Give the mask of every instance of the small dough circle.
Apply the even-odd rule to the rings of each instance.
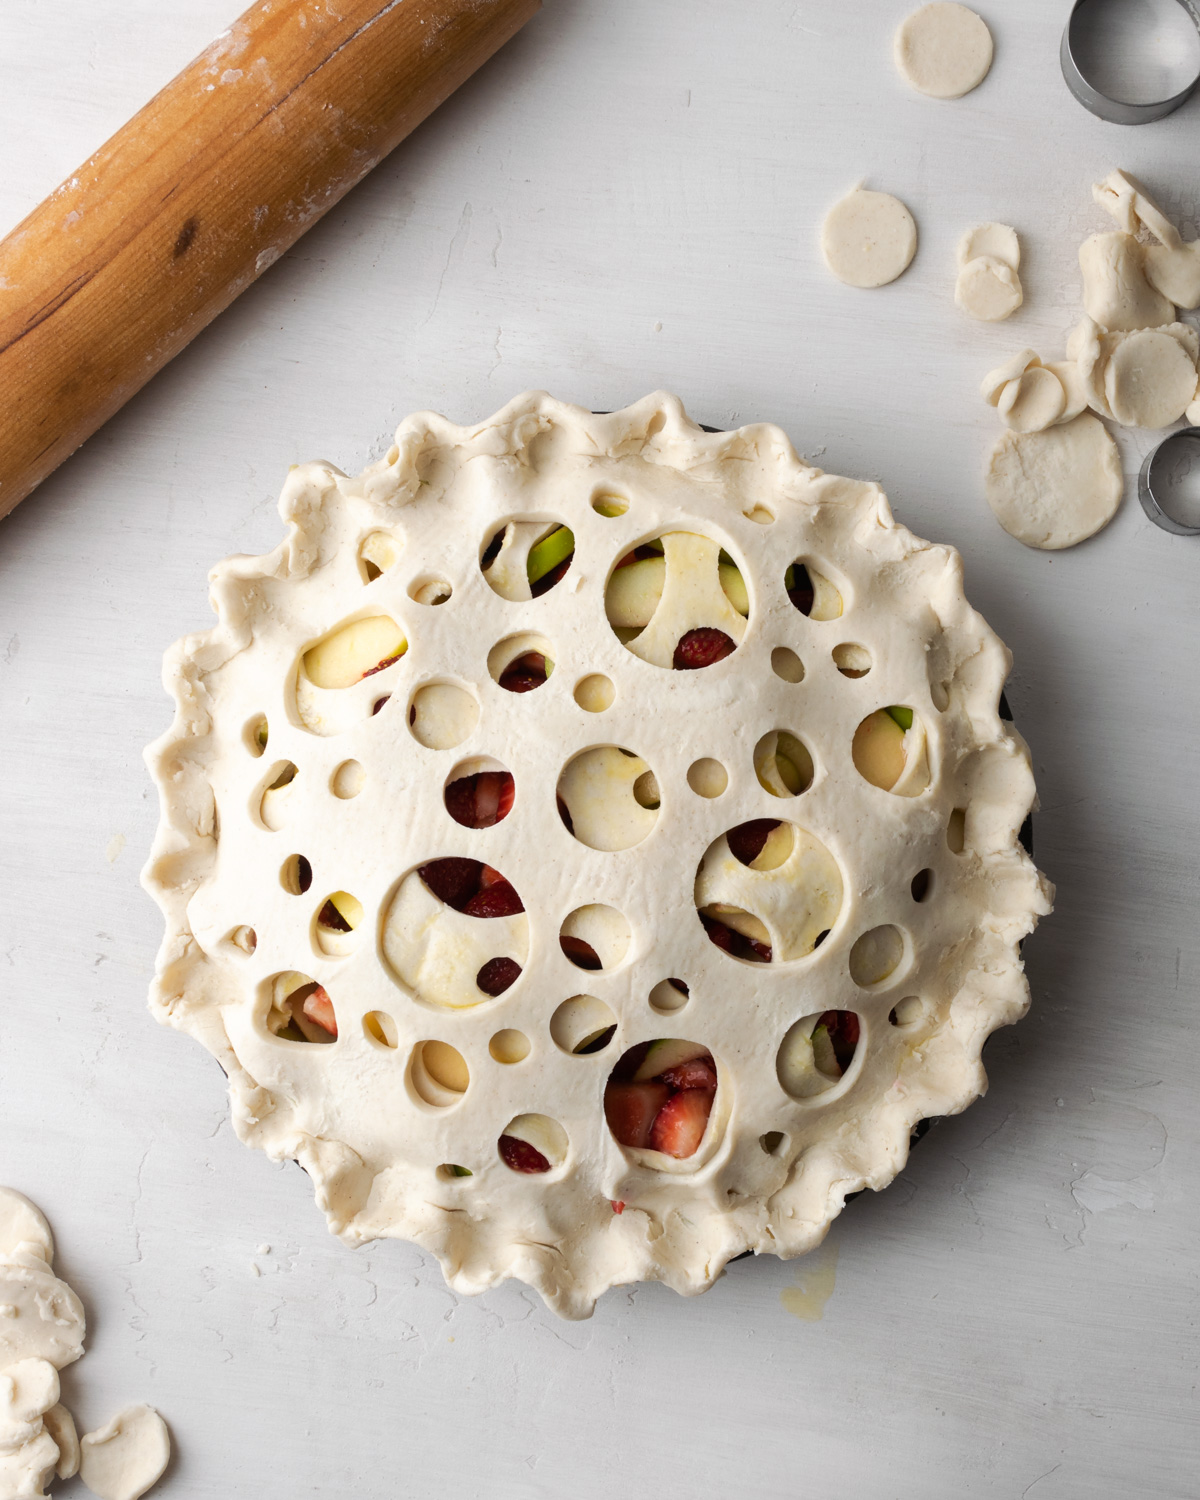
[[[1197,391],[1197,367],[1178,339],[1164,331],[1148,329],[1133,333],[1120,340],[1109,359],[1105,373],[1105,393],[1114,418],[1123,425],[1153,429],[1166,428],[1182,416]]]
[[[991,256],[1009,266],[1015,271],[1020,267],[1020,248],[1016,231],[1010,226],[992,221],[976,226],[964,233],[957,248],[957,256],[960,267],[979,256]]]
[[[1052,371],[1041,365],[1034,365],[1006,386],[997,405],[1007,428],[1016,432],[1029,433],[1043,430],[1061,419],[1066,409],[1067,395],[1062,383]]]
[[[1114,516],[1123,494],[1123,479],[1117,445],[1098,418],[1087,412],[1071,422],[1034,433],[1004,432],[990,454],[985,476],[985,490],[988,503],[1005,531],[1027,546],[1055,551],[1075,545],[1101,530]]]
[[[859,188],[835,204],[826,217],[822,232],[822,250],[828,268],[840,280],[849,285],[865,289],[878,287],[892,282],[906,270],[916,252],[917,230],[911,213],[902,202],[890,194]]]
[[[989,73],[993,57],[993,41],[988,27],[976,13],[961,4],[939,0],[919,8],[902,22],[895,35],[894,52],[896,67],[913,88],[928,96],[941,99],[956,99],[975,89]]]
[[[49,1265],[53,1259],[54,1245],[49,1225],[40,1210],[22,1194],[11,1188],[0,1187],[0,1257],[8,1258],[16,1254],[19,1248],[24,1245]]]
[[[1011,266],[991,255],[979,255],[966,263],[958,273],[955,291],[955,303],[973,318],[982,321],[996,322],[1006,319],[1023,304],[1023,290],[1018,276]]]

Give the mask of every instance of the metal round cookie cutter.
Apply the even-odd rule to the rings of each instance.
[[[1148,123],[1165,117],[1184,103],[1200,80],[1200,63],[1186,85],[1167,98],[1143,102],[1121,100],[1101,91],[1087,75],[1089,64],[1089,41],[1094,40],[1097,23],[1104,0],[1075,0],[1061,40],[1060,59],[1064,79],[1075,98],[1095,115],[1111,123],[1133,125]],[[1200,0],[1174,0],[1191,20],[1200,35]],[[1131,10],[1140,0],[1129,0]]]
[[[1167,437],[1148,454],[1141,467],[1138,482],[1138,494],[1143,509],[1150,520],[1171,534],[1183,536],[1200,536],[1200,524],[1184,524],[1162,506],[1170,474],[1185,464],[1200,471],[1200,426],[1181,429]]]

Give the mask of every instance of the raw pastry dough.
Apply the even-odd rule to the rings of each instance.
[[[424,412],[405,420],[386,459],[353,478],[319,462],[292,469],[279,502],[288,536],[269,557],[228,559],[210,575],[218,624],[170,651],[163,676],[178,713],[147,757],[162,798],[162,821],[144,880],[167,918],[151,1005],[158,1017],[203,1041],[228,1073],[234,1121],[242,1140],[306,1167],[331,1229],[352,1244],[387,1235],[413,1240],[437,1257],[454,1289],[469,1294],[517,1276],[566,1317],[585,1317],[607,1287],[648,1277],[695,1294],[744,1248],[792,1257],[817,1245],[850,1191],[883,1187],[903,1165],[916,1120],[963,1109],[984,1088],[981,1043],[1029,1003],[1016,945],[1048,907],[1048,891],[1016,839],[1034,794],[1028,750],[996,712],[1009,654],[963,597],[960,557],[896,525],[880,488],[810,469],[773,425],[706,434],[664,393],[603,416],[531,392],[468,428]],[[657,1116],[717,1076],[699,1149],[621,1145],[605,1120],[610,1091],[667,1093],[650,1072],[609,1087],[616,1063],[654,1042],[692,1074]],[[404,655],[345,690],[338,735],[313,732],[293,712],[299,674],[312,642],[367,614],[391,617],[409,645]],[[480,568],[504,525],[554,517],[570,530],[570,571],[541,598],[503,598]],[[429,680],[455,682],[480,705],[477,726],[457,749],[429,749],[409,732],[411,698]],[[460,777],[498,765],[512,775],[504,820],[489,782],[486,821],[465,825],[447,810]],[[363,917],[337,955],[313,944],[332,891],[353,893]],[[487,668],[493,645],[522,631],[546,642],[507,692]],[[297,767],[285,828],[273,832],[253,816],[256,794],[285,763]],[[860,940],[887,927],[896,968],[861,989]],[[393,534],[399,561],[370,578],[359,565],[364,536]],[[672,651],[634,649],[660,608],[685,635]],[[613,686],[608,705],[588,713],[573,690],[598,673]],[[453,588],[437,609],[413,602],[412,581],[435,575]],[[331,774],[348,760],[362,769],[351,800],[329,792]],[[852,642],[871,668],[857,681],[842,674],[834,651]],[[421,945],[453,897],[437,966]],[[422,902],[401,920],[387,916],[412,880]],[[620,620],[605,617],[611,579],[623,571]],[[483,955],[497,954],[502,982],[482,989]],[[800,674],[772,669],[782,650],[806,665]],[[932,897],[915,903],[910,882],[923,871]],[[580,914],[610,908],[602,930]],[[501,934],[478,946],[469,925]]]
[[[104,1427],[84,1435],[80,1441],[79,1473],[85,1485],[101,1500],[138,1500],[162,1475],[170,1458],[170,1443],[165,1421],[152,1407],[142,1405],[126,1409]]]
[[[988,74],[993,59],[993,41],[988,27],[978,15],[963,5],[936,0],[912,13],[902,22],[895,35],[894,54],[897,68],[912,87],[929,96],[941,99],[956,99],[976,88]]]
[[[1123,493],[1123,479],[1117,445],[1097,417],[1084,413],[1068,424],[1030,433],[1005,432],[990,454],[986,475],[986,493],[989,504],[1004,530],[1028,546],[1052,551],[1073,546],[1101,530],[1114,516]]]
[[[1149,283],[1145,271],[1145,246],[1128,234],[1109,232],[1093,235],[1082,244],[1079,251],[1079,261],[1083,279],[1083,302],[1088,315],[1105,332],[1119,332],[1160,326],[1174,320],[1175,306]]]
[[[1150,285],[1173,304],[1191,310],[1200,305],[1200,240],[1186,243],[1175,227],[1141,188],[1121,170],[1115,170],[1103,182],[1093,185],[1094,199],[1113,216],[1126,234],[1135,235],[1143,226],[1159,243],[1144,248],[1144,273]]]
[[[1018,274],[1020,259],[1019,243],[1014,228],[998,223],[987,223],[968,231],[958,245],[959,270],[955,290],[956,304],[971,316],[983,321],[1002,321],[1023,305],[1023,291]]]
[[[917,243],[916,225],[910,212],[901,201],[889,194],[858,188],[837,203],[827,215],[822,232],[822,249],[828,268],[843,282],[859,288],[875,288],[892,282],[904,272],[913,259]]]
[[[1128,333],[1118,340],[1107,361],[1105,372],[1105,392],[1108,405],[1115,419],[1123,425],[1155,429],[1165,428],[1181,418],[1196,394],[1197,382],[1196,356],[1186,348],[1183,340],[1165,328]],[[1185,329],[1195,342],[1195,330]]]

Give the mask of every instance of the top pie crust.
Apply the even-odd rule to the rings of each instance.
[[[510,1276],[532,1285],[561,1316],[584,1317],[608,1287],[655,1278],[688,1295],[705,1289],[745,1249],[794,1257],[817,1246],[850,1192],[884,1187],[902,1167],[920,1119],[963,1110],[987,1086],[979,1052],[986,1037],[1029,1005],[1018,944],[1049,908],[1050,889],[1017,842],[1035,795],[1023,740],[997,714],[1011,658],[963,595],[961,558],[896,524],[876,485],[824,474],[799,459],[786,436],[770,424],[706,434],[662,393],[598,416],[532,392],[472,428],[423,412],[399,427],[394,448],[353,479],[325,462],[296,466],[280,499],[287,539],[265,557],[233,557],[210,574],[217,627],[179,642],[165,657],[164,684],[176,700],[172,727],[147,752],[161,798],[161,821],[144,880],[167,918],[152,1009],[202,1042],[229,1074],[233,1118],[241,1139],[305,1168],[332,1231],[354,1245],[383,1235],[413,1240],[437,1256],[451,1287],[476,1293]],[[618,1055],[667,1034],[710,1049],[720,1077],[701,1148],[685,1160],[621,1146],[608,1131],[602,1099]],[[687,535],[665,549],[668,579],[661,608],[683,630],[721,610],[734,653],[704,670],[676,672],[650,629],[626,649],[605,618],[605,589],[614,564],[651,537]],[[793,1097],[779,1083],[777,1058],[785,1037],[805,1017],[838,1008],[858,1015],[862,1038],[841,1082],[811,1097]],[[303,655],[338,626],[362,616],[388,616],[408,641],[400,658],[347,689],[313,687]],[[422,925],[438,903],[412,872],[454,855],[481,860],[508,878],[525,913],[486,922],[444,909],[445,929]],[[548,522],[564,522],[575,533],[567,575],[549,593],[531,598],[521,569],[504,562],[495,580],[480,571],[487,542],[509,521],[504,548],[527,546]],[[908,705],[912,753],[892,791],[868,783],[851,758],[856,728],[886,705]],[[312,1046],[271,1033],[272,1007],[289,970],[320,982],[337,1010],[338,1040]],[[460,827],[445,811],[443,789],[452,771],[500,766],[513,773],[516,801],[493,828]],[[662,804],[619,802],[575,838],[557,813],[556,788],[600,784],[614,767],[632,795],[645,763]],[[707,940],[696,902],[755,906],[776,945],[772,963],[746,963]],[[615,1040],[587,1056],[562,1049],[550,1019],[570,997],[591,995],[616,1020]],[[811,786],[781,799],[758,777],[753,757],[775,731],[796,736],[813,762]],[[767,874],[737,864],[722,835],[753,818],[785,819],[794,830]],[[511,1171],[496,1150],[507,1121],[529,1113],[548,1117],[550,1171]],[[698,584],[703,568],[673,572],[670,549],[702,560],[722,548],[742,572],[748,615]],[[423,1074],[422,1043],[450,1043],[466,1062],[466,1091],[441,1093]],[[805,559],[840,603],[807,616],[789,602],[784,570]],[[555,664],[536,692],[504,692],[497,671],[524,650],[542,651]],[[481,954],[502,951],[521,964],[521,978],[493,999],[471,981]],[[327,897],[348,891],[362,905],[352,933],[328,934],[315,920]],[[606,967],[581,973],[560,951],[559,931],[589,934]],[[877,982],[850,953],[870,955],[877,933],[899,933],[892,971]],[[680,978],[689,991],[685,1006],[665,1017],[650,1004],[664,980]],[[287,886],[301,854],[312,876],[306,892]],[[283,765],[296,772],[263,806]],[[915,900],[912,879],[926,871],[927,899]]]

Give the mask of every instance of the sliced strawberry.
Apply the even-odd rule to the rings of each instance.
[[[509,1168],[519,1173],[534,1174],[547,1172],[550,1168],[550,1163],[538,1150],[527,1142],[508,1135],[500,1135],[499,1140],[499,1149],[502,1159]]]
[[[482,966],[476,977],[476,986],[487,995],[494,997],[503,993],[519,978],[522,971],[520,965],[510,958],[499,957],[490,960]]]
[[[604,1101],[606,1118],[615,1139],[625,1147],[644,1147],[649,1144],[651,1131],[657,1117],[668,1101],[669,1091],[665,1085],[655,1082],[637,1084],[610,1082],[606,1087]]]
[[[462,910],[479,889],[482,866],[479,861],[460,857],[445,857],[419,867],[418,873],[433,894],[456,910]]]
[[[676,670],[697,670],[713,665],[731,654],[736,648],[736,643],[725,633],[717,629],[705,627],[687,632],[679,641],[674,652],[673,665]]]
[[[530,585],[532,598],[539,598],[555,586],[565,575],[570,567],[573,553]]]
[[[485,828],[493,826],[504,818],[512,807],[515,789],[511,773],[504,772],[484,772],[456,779],[447,786],[444,796],[447,809],[456,822],[471,828]]]
[[[560,945],[563,952],[574,965],[586,970],[599,970],[602,966],[600,959],[592,946],[585,941],[574,936],[563,934],[560,938]]]
[[[715,1092],[718,1082],[715,1066],[710,1056],[692,1060],[666,1070],[658,1077],[674,1091],[692,1089],[708,1089]]]
[[[499,679],[499,686],[511,692],[522,693],[534,690],[544,684],[547,679],[546,660],[544,654],[536,652],[528,652],[514,659],[504,670]]]
[[[345,919],[331,900],[326,900],[318,916],[318,923],[323,926],[333,931],[348,932],[352,930],[351,926]]]
[[[334,1010],[331,1000],[324,988],[318,985],[303,1001],[303,1014],[313,1022],[335,1038],[339,1034]]]
[[[799,563],[788,569],[785,578],[785,587],[791,602],[796,609],[806,616],[810,616],[815,600],[815,592],[807,568]]]
[[[485,889],[504,882],[505,878],[499,871],[487,864],[482,864],[480,870],[480,888]]]
[[[694,1155],[703,1138],[711,1110],[714,1094],[707,1089],[691,1088],[674,1094],[663,1106],[653,1123],[650,1136],[650,1147],[679,1160]]]
[[[616,1215],[622,1214],[626,1206],[624,1201],[618,1200],[610,1200],[613,1213]]]
[[[732,952],[734,935],[731,929],[722,923],[701,913],[700,918],[711,941],[725,952]]]
[[[404,653],[400,651],[382,660],[373,667],[363,673],[363,679],[382,671],[399,660]]]
[[[736,827],[728,832],[726,836],[730,850],[741,863],[748,866],[762,851],[768,837],[779,824],[779,820],[765,819],[751,820]]]
[[[465,914],[480,918],[508,917],[523,912],[524,907],[520,897],[508,881],[501,877],[493,883],[482,887],[466,904],[462,909]]]

